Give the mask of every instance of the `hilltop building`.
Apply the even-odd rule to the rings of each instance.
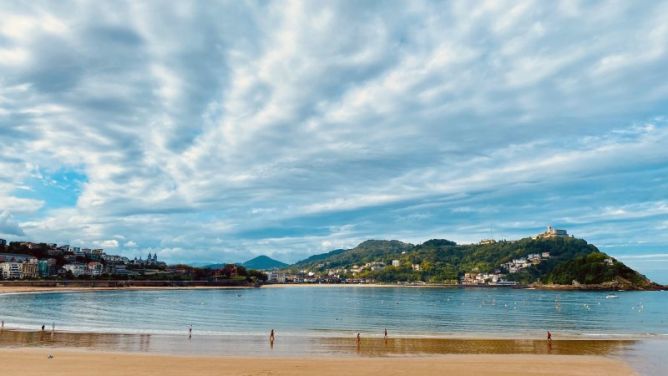
[[[536,235],[531,238],[536,239],[546,239],[551,238],[568,237],[568,234],[566,230],[558,229],[555,228],[551,226],[548,226],[546,231],[540,234]]]

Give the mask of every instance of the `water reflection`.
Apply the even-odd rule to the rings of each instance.
[[[594,355],[615,356],[629,351],[640,341],[634,340],[555,340],[550,343],[544,340],[522,339],[454,339],[432,338],[361,338],[358,342],[355,337],[346,338],[338,337],[312,337],[284,336],[268,342],[264,336],[240,335],[218,336],[186,336],[134,334],[84,333],[58,332],[52,333],[5,330],[0,333],[0,347],[62,347],[109,351],[215,355],[284,355],[289,356],[312,355],[356,355],[369,357],[457,354],[548,354],[571,355]]]

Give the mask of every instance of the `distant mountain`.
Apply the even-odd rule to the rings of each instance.
[[[261,255],[256,257],[241,264],[248,269],[263,270],[268,270],[278,268],[283,268],[289,265],[282,262],[271,258],[265,255]]]
[[[584,240],[570,237],[528,238],[512,241],[487,242],[483,244],[459,245],[449,240],[435,239],[416,245],[396,241],[368,240],[351,249],[332,251],[328,253],[312,256],[288,267],[292,271],[307,270],[321,273],[334,270],[343,277],[369,278],[380,282],[419,281],[438,283],[457,281],[467,273],[501,273],[509,280],[527,284],[582,286],[589,288],[650,289],[658,287],[644,276],[604,253]],[[374,267],[363,267],[368,263],[374,263]],[[515,267],[515,260],[523,266]],[[353,276],[353,269],[357,270]]]

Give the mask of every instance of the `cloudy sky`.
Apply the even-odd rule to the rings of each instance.
[[[591,242],[657,280],[668,281],[668,1],[601,2],[597,1],[525,2],[487,2],[259,1],[199,2],[127,1],[102,2],[2,1],[0,9],[0,237],[91,246],[132,257],[155,251],[163,261],[206,262],[241,261],[262,253],[290,262],[312,254],[353,245],[370,238],[420,242],[437,237],[465,243],[491,237],[513,239],[535,234],[551,223]]]

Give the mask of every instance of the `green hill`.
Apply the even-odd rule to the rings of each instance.
[[[287,264],[264,255],[256,257],[241,264],[245,268],[257,270],[266,270],[283,268],[289,265]]]
[[[494,274],[503,275],[503,279],[524,284],[538,283],[546,285],[598,285],[613,288],[638,289],[652,288],[656,286],[645,277],[604,253],[584,240],[570,237],[538,238],[527,238],[515,241],[503,241],[486,244],[459,245],[449,240],[435,239],[416,245],[395,241],[368,240],[351,249],[334,251],[326,254],[313,256],[288,267],[292,271],[307,270],[322,273],[335,270],[345,278],[367,278],[382,282],[404,282],[455,283],[463,278],[466,273]]]
[[[325,254],[312,256],[295,264],[290,266],[290,268],[307,268],[323,270],[329,268],[335,268],[351,266],[355,264],[370,262],[380,259],[389,259],[413,248],[413,245],[395,240],[388,241],[386,240],[368,240],[349,250],[336,250]]]

